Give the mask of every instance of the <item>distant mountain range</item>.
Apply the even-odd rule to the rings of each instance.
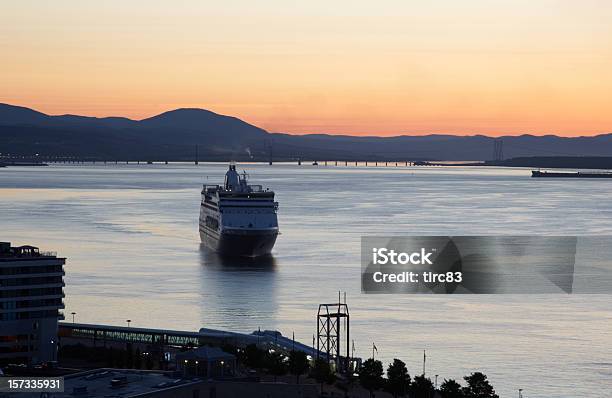
[[[491,160],[494,155],[494,138],[482,135],[460,136],[434,134],[422,136],[370,137],[320,134],[298,135],[271,133],[234,117],[222,115],[203,109],[177,109],[139,121],[121,117],[98,118],[74,115],[51,116],[28,108],[0,103],[0,154],[24,156],[39,154],[42,158],[65,157],[106,160],[193,160],[197,149],[200,160],[267,161],[271,156],[275,161],[296,159],[313,160],[365,160],[394,161],[417,160]],[[612,156],[612,133],[590,137],[565,138],[552,135],[540,136],[527,135],[498,137],[503,141],[503,154],[504,158],[536,156]]]

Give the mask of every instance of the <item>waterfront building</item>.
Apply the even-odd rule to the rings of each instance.
[[[57,257],[56,253],[40,251],[37,247],[29,246],[12,247],[9,242],[0,242],[0,364],[15,363],[38,364],[57,360],[58,328],[58,320],[63,319],[63,305],[64,270],[65,258]]]
[[[232,354],[228,353],[217,347],[203,346],[198,348],[178,353],[176,356],[176,368],[186,376],[196,377],[200,376],[210,378],[225,378],[234,376],[236,365],[236,357]]]

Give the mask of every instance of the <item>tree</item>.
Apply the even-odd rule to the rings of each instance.
[[[361,386],[370,392],[370,397],[374,396],[373,395],[373,391],[380,389],[384,385],[383,372],[383,366],[381,361],[375,360],[372,357],[363,363],[359,371],[359,379]]]
[[[355,384],[357,380],[357,378],[354,372],[352,371],[351,371],[344,375],[344,381],[341,383],[336,384],[336,387],[343,391],[345,397],[348,397],[348,394]]]
[[[296,375],[296,384],[299,384],[299,380],[300,376],[308,371],[309,367],[309,362],[306,354],[302,351],[297,351],[293,350],[290,354],[289,359],[289,369],[291,374]]]
[[[259,349],[255,344],[250,344],[245,347],[244,354],[244,362],[246,366],[257,369],[261,368],[263,365],[265,355],[264,351]]]
[[[435,392],[433,384],[429,378],[427,378],[423,375],[419,376],[416,376],[413,381],[411,385],[410,390],[411,398],[429,398],[433,397]]]
[[[315,362],[311,372],[311,376],[318,382],[321,384],[321,390],[323,390],[323,383],[332,384],[335,382],[335,376],[331,369],[329,364],[327,360],[321,358],[317,358]]]
[[[288,366],[286,360],[287,358],[279,352],[275,351],[270,353],[267,357],[267,366],[268,370],[274,377],[275,383],[277,376],[282,376],[286,374],[288,370]]]
[[[468,386],[463,388],[463,393],[466,398],[499,398],[495,391],[488,381],[487,376],[480,372],[476,372],[463,378],[467,382]]]
[[[405,396],[408,392],[409,386],[410,388],[411,378],[404,362],[398,359],[394,359],[392,363],[388,365],[387,372],[387,377],[386,390],[390,393],[395,397],[401,396]]]
[[[465,398],[460,384],[453,379],[444,380],[440,387],[440,392],[443,398]]]

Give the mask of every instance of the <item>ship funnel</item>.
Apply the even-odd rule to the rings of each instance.
[[[236,167],[235,162],[229,164],[229,168],[225,176],[225,189],[231,191],[236,191],[240,190],[240,179],[239,175],[236,171]]]

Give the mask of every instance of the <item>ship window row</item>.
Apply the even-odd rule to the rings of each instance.
[[[9,321],[29,319],[54,318],[58,318],[60,314],[58,310],[46,310],[44,311],[17,312],[4,313],[0,314],[0,321]]]
[[[205,203],[205,204],[201,205],[205,208],[209,209],[213,211],[217,211],[219,209],[215,206],[211,206],[210,204]]]
[[[0,267],[0,275],[12,275],[29,274],[50,273],[63,272],[63,265],[47,265],[45,266],[34,266],[4,267]]]
[[[5,310],[13,310],[17,309],[38,307],[55,306],[62,306],[62,301],[61,297],[56,299],[29,300],[20,301],[16,301],[0,302],[0,309]]]
[[[248,193],[242,193],[233,192],[229,193],[224,193],[220,195],[222,201],[237,201],[242,200],[249,199],[249,201],[269,201],[274,198],[272,192],[250,194]]]
[[[219,225],[219,221],[215,218],[210,216],[207,216],[205,222],[206,222],[206,226],[214,230],[217,230]]]
[[[49,288],[36,288],[28,289],[10,290],[6,290],[0,291],[0,298],[16,298],[21,297],[40,296],[63,295],[62,288],[60,287],[51,287]]]
[[[44,277],[22,278],[8,279],[4,280],[0,280],[0,287],[12,286],[27,285],[47,284],[60,283],[62,282],[62,276],[57,276],[51,277]]]
[[[220,212],[227,214],[272,214],[274,213],[272,208],[266,208],[262,209],[256,208],[251,208],[247,210],[239,209],[231,209],[223,208]]]

